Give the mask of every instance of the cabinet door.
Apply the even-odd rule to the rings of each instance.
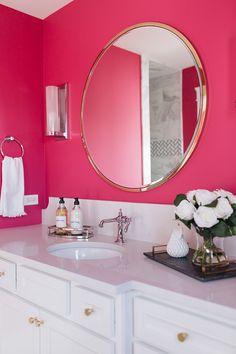
[[[155,349],[148,346],[142,343],[135,342],[133,346],[133,354],[168,354],[168,353],[155,348]]]
[[[40,318],[44,322],[40,329],[41,333],[41,350],[42,354],[110,354],[114,354],[114,345],[111,341],[103,339],[101,337],[91,333],[91,332],[85,330],[78,326],[74,325],[67,321],[59,318],[46,312],[42,311],[40,313]]]
[[[29,320],[31,318],[37,317],[38,312],[37,308],[28,304],[14,296],[1,291],[0,294],[0,354],[39,354],[39,330],[33,323],[31,324]]]

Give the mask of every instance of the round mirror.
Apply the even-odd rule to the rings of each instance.
[[[90,161],[100,176],[110,183],[122,189],[132,191],[143,191],[156,187],[175,175],[183,166],[194,150],[198,141],[204,124],[206,105],[206,80],[200,60],[195,50],[188,40],[179,32],[167,25],[156,23],[142,23],[127,29],[118,35],[106,45],[95,62],[88,76],[83,96],[81,117],[82,131],[82,139]]]

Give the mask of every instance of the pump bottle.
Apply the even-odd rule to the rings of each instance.
[[[67,227],[68,223],[68,211],[65,205],[64,198],[60,196],[59,205],[56,211],[56,227],[60,228],[65,227]]]
[[[75,197],[74,202],[74,206],[71,212],[70,219],[70,225],[73,230],[71,232],[72,234],[77,235],[82,235],[83,229],[82,211],[81,211],[79,199]]]

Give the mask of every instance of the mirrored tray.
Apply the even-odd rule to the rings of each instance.
[[[62,238],[67,239],[86,239],[90,238],[94,236],[93,227],[88,225],[84,225],[82,234],[77,234],[77,230],[69,227],[65,227],[61,228],[56,227],[56,225],[53,225],[48,227],[48,235],[54,237]]]

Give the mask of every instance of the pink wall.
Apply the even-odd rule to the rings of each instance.
[[[196,93],[195,88],[199,86],[199,81],[197,73],[195,67],[190,67],[182,70],[182,101],[183,123],[183,132],[184,152],[188,148],[194,133],[197,122],[197,110]]]
[[[176,194],[196,188],[223,188],[228,189],[236,193],[236,184],[235,151],[236,113],[234,105],[236,88],[236,33],[235,17],[236,5],[235,0],[220,0],[216,2],[199,0],[197,4],[188,0],[118,0],[103,0],[99,1],[89,0],[76,0],[44,21],[44,36],[45,84],[55,84],[69,81],[70,87],[70,108],[71,140],[62,142],[48,139],[46,145],[48,180],[48,191],[50,196],[56,196],[63,195],[68,197],[77,196],[84,198],[118,200],[138,202],[172,203]],[[80,113],[82,93],[86,78],[96,57],[105,44],[115,35],[126,27],[145,21],[158,21],[171,25],[179,30],[194,44],[201,58],[205,68],[208,81],[209,101],[208,112],[205,126],[200,143],[189,161],[185,166],[173,179],[154,190],[143,193],[134,193],[121,191],[107,184],[96,174],[88,160],[80,139]]]
[[[24,160],[25,182],[25,194],[39,194],[40,206],[36,206],[26,207],[27,216],[16,218],[6,218],[0,217],[0,227],[17,226],[40,223],[41,221],[41,207],[45,205],[45,194],[43,150],[42,127],[43,129],[43,103],[42,80],[42,21],[0,5],[0,142],[7,135],[13,135],[21,141],[25,150]],[[6,153],[10,150],[10,146],[4,145]],[[1,167],[0,169],[0,187],[1,185]]]
[[[141,79],[140,56],[117,47],[112,46],[105,54],[97,67],[91,80],[86,98],[84,110],[84,130],[87,144],[91,155],[97,166],[104,175],[111,180],[121,185],[137,187],[142,185],[141,113]]]

